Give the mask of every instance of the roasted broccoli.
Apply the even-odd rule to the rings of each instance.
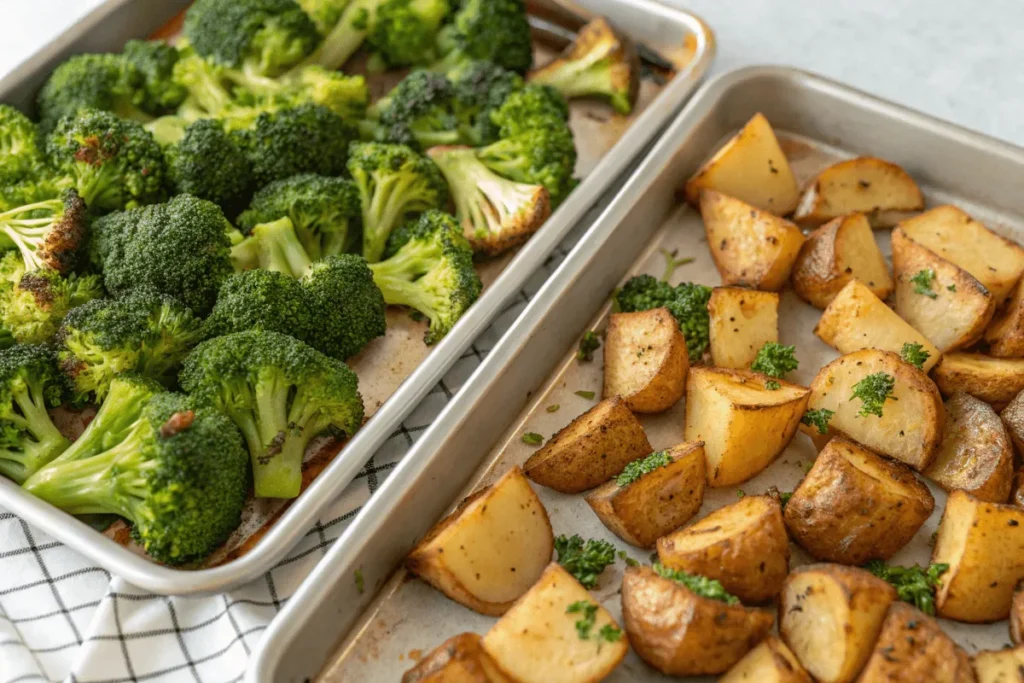
[[[415,147],[427,148],[437,145],[457,144],[471,141],[464,138],[460,129],[459,108],[453,83],[445,75],[424,71],[414,71],[405,78],[388,94],[376,102],[367,112],[371,120],[363,123],[368,136],[383,142],[406,144]]]
[[[147,114],[155,115],[170,112],[182,104],[188,94],[187,89],[172,77],[180,54],[177,49],[161,41],[129,40],[122,51],[123,59],[136,70],[139,76],[139,86],[132,101]]]
[[[8,105],[0,104],[0,185],[9,185],[39,175],[44,169],[46,162],[42,149],[42,142],[38,128],[29,118],[15,108]]]
[[[564,125],[559,127],[529,130],[478,149],[477,156],[491,170],[508,179],[531,185],[543,185],[550,194],[552,203],[557,205],[576,186],[573,177],[577,154],[572,134],[568,127]]]
[[[529,131],[548,129],[559,129],[565,126],[569,117],[568,105],[560,93],[548,86],[529,84],[521,89],[510,93],[501,105],[491,113],[491,122],[498,127],[500,138],[512,138]]]
[[[615,295],[615,302],[619,310],[625,312],[643,311],[664,307],[668,309],[676,319],[685,338],[691,361],[696,362],[702,357],[709,343],[709,317],[707,306],[712,288],[692,283],[684,283],[674,286],[648,275],[641,275],[631,278]]]
[[[23,260],[17,252],[7,252],[0,263],[0,269],[4,274],[4,282],[0,283],[0,334],[7,343],[34,344],[51,342],[67,312],[89,301],[104,296],[99,275],[80,276],[72,273],[65,277],[50,268],[26,272]]]
[[[306,274],[312,265],[312,260],[299,240],[290,219],[286,217],[274,221],[253,226],[243,241],[232,249],[235,263],[243,269],[258,268],[279,272],[296,279]]]
[[[271,102],[281,106],[296,106],[309,103],[323,106],[345,119],[356,119],[365,116],[369,101],[369,93],[365,78],[360,75],[347,75],[337,71],[331,71],[317,65],[310,65],[294,71],[287,80],[281,81],[280,89],[276,91],[263,91],[263,97],[273,96]]]
[[[245,451],[237,429],[218,411],[196,406],[185,396],[164,392],[149,399],[138,418],[119,433],[101,432],[91,424],[81,438],[97,444],[99,451],[75,460],[51,462],[24,483],[26,491],[72,514],[106,513],[120,515],[133,524],[133,537],[154,560],[174,566],[204,559],[239,525],[247,491],[248,477]]]
[[[358,391],[356,375],[342,362],[328,357],[290,336],[268,331],[248,331],[215,338],[202,343],[188,357],[181,375],[181,385],[201,403],[215,407],[229,416],[241,430],[249,447],[256,495],[260,497],[293,498],[300,493],[302,460],[307,445],[312,438],[327,431],[352,435],[362,423],[363,405]]]
[[[230,275],[222,285],[214,308],[204,323],[204,336],[210,338],[253,329],[277,332],[290,335],[308,342],[320,324],[320,318],[314,325],[314,314],[301,285],[294,278],[275,271],[256,269]],[[337,307],[341,302],[335,301],[330,306]]]
[[[429,328],[425,336],[426,344],[432,344],[444,337],[480,294],[482,285],[473,265],[471,248],[452,217],[440,211],[430,210],[421,215],[419,219],[395,231],[389,241],[386,260],[370,265],[374,279],[388,304],[409,306],[429,319]]]
[[[297,0],[299,4],[316,25],[318,30],[322,35],[326,35],[333,29],[340,19],[345,7],[350,4],[351,0]]]
[[[244,132],[247,152],[257,187],[302,173],[314,173],[327,176],[342,175],[345,171],[349,143],[357,137],[357,130],[324,106],[307,104],[296,107],[260,114],[251,129]]]
[[[438,34],[438,49],[443,58],[430,68],[434,70],[447,72],[473,60],[489,60],[509,70],[524,73],[532,67],[533,51],[530,28],[523,0],[462,0],[450,23],[443,27]]]
[[[37,103],[42,129],[48,131],[53,130],[61,119],[72,117],[86,109],[112,112],[121,118],[147,122],[153,118],[139,107],[140,99],[145,97],[143,74],[120,54],[79,54],[71,57],[54,70],[38,94]]]
[[[255,184],[243,141],[238,133],[226,131],[220,121],[205,118],[187,126],[181,140],[166,150],[166,155],[170,179],[177,193],[185,193],[216,203],[227,213],[233,215],[248,202]]]
[[[330,30],[326,32],[322,41],[313,53],[302,64],[316,64],[330,70],[339,70],[365,41],[371,26],[372,17],[383,0],[348,0]],[[334,13],[333,8],[328,10],[328,16]],[[304,2],[313,2],[316,0],[304,0]],[[324,3],[332,0],[319,0]]]
[[[70,444],[49,418],[48,408],[59,405],[64,391],[64,381],[57,369],[54,353],[44,345],[20,345],[0,351],[0,474],[20,483],[62,453]]]
[[[497,141],[499,137],[499,126],[492,121],[491,114],[499,109],[511,94],[523,88],[523,81],[520,76],[489,61],[474,61],[466,64],[448,74],[453,85],[456,105],[456,112],[463,138],[474,146],[484,145]]]
[[[373,273],[362,257],[346,254],[338,256],[331,256],[314,263],[308,273],[301,281],[309,307],[317,317],[317,322],[308,340],[311,346],[333,358],[344,360],[361,351],[370,341],[386,333],[385,303],[383,295],[375,283]]]
[[[366,44],[372,54],[371,67],[376,70],[432,63],[438,56],[436,49],[438,31],[450,8],[448,0],[381,0],[370,18]]]
[[[179,117],[187,123],[200,118],[225,115],[230,109],[239,105],[234,99],[227,75],[229,68],[203,58],[185,43],[182,47],[179,58],[173,69],[173,80],[189,93],[177,112]]]
[[[61,199],[52,199],[25,205],[0,213],[0,242],[6,247],[14,247],[19,251],[26,269],[32,271],[48,268],[60,273],[67,273],[76,266],[79,249],[85,240],[87,228],[86,205],[74,189],[64,190]]]

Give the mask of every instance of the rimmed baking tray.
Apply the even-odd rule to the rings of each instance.
[[[316,477],[293,504],[252,504],[241,529],[208,568],[183,570],[159,566],[132,549],[123,526],[103,535],[87,525],[32,497],[7,480],[0,481],[0,505],[139,587],[161,594],[213,593],[249,581],[271,568],[303,535],[323,509],[334,499],[478,336],[576,225],[609,194],[609,190],[652,142],[704,77],[716,51],[712,32],[697,16],[650,0],[582,0],[581,7],[610,18],[615,25],[679,66],[667,83],[648,79],[642,89],[640,107],[630,118],[617,117],[591,103],[572,103],[572,124],[579,142],[580,160],[576,171],[585,178],[528,244],[513,255],[487,263],[481,273],[486,285],[482,296],[443,341],[428,350],[417,336],[422,330],[405,315],[389,311],[389,335],[353,361],[371,418],[339,452],[337,445],[307,458],[306,480]],[[0,81],[0,100],[30,109],[33,95],[57,63],[76,52],[119,50],[127,39],[152,35],[188,5],[187,1],[110,0]]]
[[[699,214],[679,202],[676,192],[704,159],[758,111],[768,116],[800,181],[836,160],[857,154],[881,156],[905,167],[922,185],[929,203],[955,202],[999,232],[1024,239],[1024,196],[1019,191],[1019,179],[1024,176],[1024,150],[937,120],[808,73],[784,68],[754,67],[727,74],[702,87],[612,203],[548,281],[508,333],[304,583],[266,634],[263,649],[250,664],[248,682],[397,680],[422,655],[463,630],[484,633],[496,620],[469,611],[397,567],[416,541],[465,494],[488,483],[535,451],[520,438],[527,431],[549,436],[600,399],[601,355],[589,364],[574,360],[575,345],[583,331],[603,327],[612,290],[629,275],[645,272],[660,276],[664,268],[661,248],[697,259],[676,272],[676,281],[720,282],[708,251]],[[805,385],[836,353],[811,334],[819,313],[786,291],[780,309],[780,341],[797,346],[801,368],[790,378]],[[643,563],[648,553],[624,544],[601,525],[581,496],[568,496],[535,486],[548,511],[556,534],[578,534],[607,540]],[[771,485],[791,491],[816,455],[809,439],[799,435],[771,468],[739,487],[748,493],[761,493]],[[982,627],[943,621],[944,629],[969,650],[1003,647],[1007,639],[1005,622]],[[641,418],[653,446],[660,449],[682,441],[682,404],[664,414]],[[932,486],[937,509],[913,541],[892,560],[898,563],[928,562],[930,537],[944,508],[945,494]],[[607,570],[594,594],[617,618],[622,562]],[[631,653],[608,681],[665,680]],[[700,516],[737,499],[737,487],[707,490]],[[580,390],[597,392],[593,401],[576,395]],[[888,251],[888,234],[877,232],[884,251]],[[795,548],[793,565],[809,559]]]

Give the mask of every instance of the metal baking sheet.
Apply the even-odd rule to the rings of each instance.
[[[759,110],[773,123],[800,180],[838,159],[860,154],[880,156],[902,165],[921,183],[930,205],[954,201],[999,232],[1024,239],[1024,198],[1018,188],[1024,169],[1024,150],[925,116],[805,72],[761,66],[727,74],[706,85],[679,116],[614,201],[551,278],[512,329],[339,540],[274,623],[247,674],[249,683],[319,680],[324,682],[397,680],[415,661],[451,636],[464,631],[485,632],[496,620],[473,612],[396,568],[417,540],[464,495],[493,481],[511,465],[520,464],[535,450],[520,440],[526,430],[548,436],[595,403],[574,394],[581,389],[600,393],[601,355],[587,365],[574,360],[575,345],[583,331],[604,326],[610,294],[627,276],[643,272],[661,276],[664,266],[661,247],[697,259],[676,272],[675,278],[715,285],[721,281],[710,259],[699,214],[678,202],[676,192],[702,161]],[[820,313],[786,291],[780,309],[780,341],[796,345],[801,366],[791,379],[807,384],[819,367],[838,355],[811,334]],[[739,487],[707,490],[700,516],[737,499],[737,488],[756,495],[772,485],[791,491],[816,456],[810,441],[801,434],[769,469]],[[549,513],[555,533],[606,539],[644,563],[649,553],[626,545],[601,525],[581,496],[569,496],[535,486]],[[944,628],[969,651],[1002,647],[1008,640],[1006,621],[982,627],[943,621]],[[641,417],[653,447],[662,448],[682,441],[682,404],[662,415]],[[930,539],[944,507],[945,494],[933,487],[937,509],[912,542],[892,560],[898,563],[927,563]],[[617,618],[621,616],[619,591],[622,562],[606,570],[594,594]],[[665,680],[631,653],[608,681]],[[792,566],[808,562],[807,556],[794,546]],[[884,250],[888,250],[887,234],[878,232]]]
[[[389,311],[389,332],[351,362],[358,374],[370,419],[346,445],[328,444],[307,453],[303,493],[293,502],[252,501],[247,509],[242,527],[203,568],[189,570],[160,567],[131,547],[126,525],[119,523],[103,534],[24,493],[9,481],[0,481],[0,505],[141,588],[164,594],[214,593],[256,578],[279,561],[438,381],[576,225],[594,217],[614,185],[656,137],[700,82],[714,57],[714,35],[697,16],[647,0],[581,0],[584,8],[609,17],[616,25],[678,65],[674,76],[666,84],[645,79],[636,111],[629,117],[614,116],[606,106],[574,101],[571,107],[571,122],[580,148],[577,175],[585,179],[526,246],[514,253],[484,264],[480,272],[486,288],[482,296],[442,342],[430,349],[421,343],[423,327],[398,311]],[[148,36],[166,26],[188,5],[187,0],[110,0],[0,81],[0,100],[30,109],[36,91],[56,64],[76,52],[117,50],[130,38]],[[384,82],[370,82],[375,91],[388,86]]]

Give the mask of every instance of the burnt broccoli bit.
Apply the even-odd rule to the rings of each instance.
[[[900,600],[912,604],[923,612],[930,615],[935,615],[935,591],[941,584],[941,577],[949,568],[948,564],[932,564],[926,568],[916,565],[909,567],[888,564],[881,560],[872,560],[865,565],[865,569],[894,586],[897,591]]]
[[[385,299],[375,283],[373,273],[362,257],[346,254],[328,257],[314,263],[301,282],[307,302],[317,321],[307,341],[319,351],[340,361],[355,355],[374,339],[386,333]]]
[[[573,135],[566,124],[561,126],[530,130],[511,137],[504,138],[477,151],[477,156],[488,168],[501,176],[520,183],[543,186],[548,190],[553,204],[558,205],[575,186],[576,182],[573,177],[577,156]]]
[[[594,588],[597,584],[598,578],[607,566],[615,563],[616,553],[614,547],[606,541],[595,539],[585,539],[575,534],[570,537],[563,535],[557,537],[554,544],[557,555],[557,561],[585,587],[589,589]]]
[[[448,0],[381,0],[370,18],[366,44],[372,54],[370,66],[376,70],[428,64],[438,57],[436,51],[437,33],[450,8]]]
[[[0,242],[3,246],[16,248],[21,256],[26,270],[51,269],[59,273],[69,273],[77,264],[79,250],[85,240],[87,229],[86,204],[73,188],[64,191],[60,199],[51,199],[25,205],[0,213]]]
[[[782,378],[789,372],[796,370],[800,364],[795,357],[795,346],[782,345],[775,342],[767,342],[757,353],[751,366],[751,370],[776,378]]]
[[[869,375],[854,385],[852,395],[849,400],[860,399],[862,404],[857,417],[867,417],[872,414],[879,418],[883,416],[883,408],[886,400],[899,400],[893,395],[895,384],[895,377],[884,372],[880,372]]]
[[[45,345],[21,345],[0,351],[0,474],[20,484],[31,475],[62,453],[70,444],[49,418],[48,409],[59,405],[65,388],[63,379],[58,370],[53,352]]]
[[[829,423],[835,412],[827,409],[812,409],[805,412],[800,421],[805,425],[815,427],[820,435],[826,435],[829,431]]]
[[[499,109],[510,95],[524,87],[523,79],[516,73],[503,68],[490,61],[473,61],[463,65],[447,74],[453,84],[458,116],[464,139],[476,146],[483,145],[497,141],[499,137],[499,127],[491,119],[491,114]]]
[[[255,185],[244,142],[240,134],[226,130],[221,122],[213,119],[202,119],[188,126],[177,143],[167,148],[166,155],[170,179],[177,194],[185,193],[215,203],[227,213],[233,215],[248,202]]]
[[[500,138],[512,138],[529,131],[548,129],[560,129],[567,124],[569,117],[568,104],[559,92],[549,86],[529,84],[523,88],[509,94],[500,107],[492,111],[490,117],[493,125],[497,126]]]
[[[701,359],[709,343],[709,317],[707,305],[711,295],[711,288],[693,283],[684,283],[674,286],[648,275],[641,275],[631,278],[615,295],[615,302],[619,310],[625,312],[643,311],[664,307],[675,317],[686,340],[691,362],[696,362]]]
[[[129,40],[122,51],[122,56],[139,73],[140,85],[134,96],[134,103],[147,113],[155,115],[170,112],[182,104],[188,93],[187,89],[175,80],[173,76],[179,53],[176,48],[161,41]]]
[[[43,151],[43,142],[36,124],[18,110],[8,105],[0,104],[0,185],[11,185],[44,174],[47,163]]]
[[[459,111],[454,84],[445,75],[426,71],[414,71],[401,81],[392,91],[375,103],[368,111],[370,121],[364,122],[371,137],[383,142],[406,144],[415,148],[427,148],[438,145],[455,144],[465,141],[460,130]]]
[[[356,129],[329,109],[320,105],[304,104],[299,106],[258,115],[252,128],[244,132],[247,153],[257,187],[303,173],[314,173],[327,176],[344,175],[349,144],[358,137]]]
[[[252,330],[216,338],[200,344],[187,359],[181,375],[182,386],[202,404],[212,406],[226,414],[241,430],[248,445],[252,465],[256,496],[292,499],[300,493],[302,460],[308,443],[315,436],[324,433],[352,435],[362,423],[363,405],[358,390],[356,375],[342,362],[328,357],[292,337],[274,332]]]
[[[906,362],[911,364],[919,369],[923,369],[923,364],[929,359],[930,353],[924,349],[923,345],[918,343],[912,343],[908,342],[903,344],[900,353],[901,358]]]
[[[98,445],[98,452],[70,461],[57,460],[37,472],[23,485],[28,492],[72,514],[118,514],[133,525],[133,537],[155,561],[173,566],[202,560],[218,547],[240,523],[248,485],[248,472],[244,448],[237,429],[220,412],[199,406],[180,394],[163,393],[150,397],[140,415],[129,426],[117,433],[100,433],[95,421],[80,438]]]
[[[253,329],[277,332],[293,336],[308,342],[315,328],[313,312],[298,281],[282,273],[260,269],[256,269],[233,274],[224,281],[213,309],[203,324],[205,337],[210,338]]]
[[[452,16],[451,22],[442,28],[438,35],[438,49],[443,57],[430,68],[437,71],[449,71],[467,62],[475,60],[489,60],[504,68],[520,73],[528,72],[533,62],[533,51],[530,28],[524,0],[462,0],[459,7]]]

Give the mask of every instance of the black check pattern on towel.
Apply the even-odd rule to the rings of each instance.
[[[364,467],[357,477],[287,557],[258,580],[228,594],[192,598],[155,596],[138,590],[12,515],[0,509],[0,683],[66,681],[70,683],[126,683],[134,681],[161,683],[229,683],[242,680],[250,656],[270,622],[365,503],[477,367],[563,259],[582,231],[576,230],[506,306],[489,329],[482,334]]]

